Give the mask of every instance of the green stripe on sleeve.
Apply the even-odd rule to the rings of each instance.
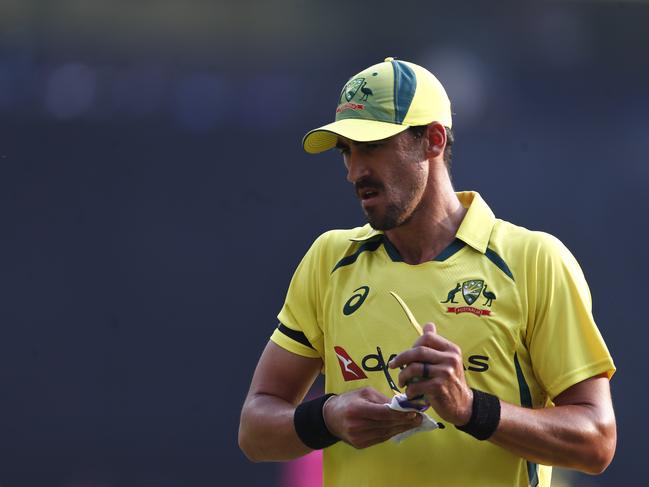
[[[531,393],[522,370],[516,352],[514,358],[514,362],[519,386],[521,406],[528,408],[532,407]],[[527,469],[529,482],[531,487],[537,487],[539,482],[538,477],[538,471],[537,464],[529,461],[527,461]]]

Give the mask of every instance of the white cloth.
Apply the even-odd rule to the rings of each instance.
[[[422,421],[420,425],[416,427],[398,434],[392,437],[391,440],[399,443],[416,433],[435,430],[439,428],[439,424],[423,412],[430,407],[426,404],[408,401],[406,394],[402,393],[393,397],[390,403],[386,403],[386,406],[394,410],[404,412],[415,412],[422,417]]]

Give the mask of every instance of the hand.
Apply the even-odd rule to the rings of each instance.
[[[383,442],[395,435],[420,425],[422,419],[420,415],[413,412],[406,413],[392,410],[384,404],[391,402],[389,398],[372,388],[367,387],[331,397],[325,404],[323,410],[323,416],[328,429],[334,435],[356,448],[361,449]]]
[[[405,365],[398,377],[400,387],[407,385],[406,393],[409,399],[423,394],[426,400],[442,419],[458,426],[465,425],[469,421],[472,412],[473,392],[468,386],[465,379],[461,351],[458,346],[437,334],[434,324],[428,323],[423,327],[424,334],[417,339],[411,348],[396,356],[388,365],[392,369]]]

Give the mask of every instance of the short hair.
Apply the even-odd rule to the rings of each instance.
[[[452,146],[454,142],[454,135],[452,129],[449,127],[444,126],[446,133],[447,141],[446,146],[444,150],[443,159],[447,169],[450,173],[452,154]],[[415,138],[419,138],[423,137],[424,133],[429,125],[422,125],[418,126],[412,126],[407,129]]]

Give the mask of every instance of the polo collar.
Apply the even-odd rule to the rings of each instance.
[[[476,192],[467,191],[455,193],[462,204],[467,210],[467,212],[455,236],[481,253],[485,253],[496,221],[495,215],[480,195]]]
[[[477,192],[467,191],[465,192],[457,192],[456,194],[463,207],[467,208],[467,212],[455,236],[476,250],[482,253],[486,252],[491,234],[495,223],[495,216],[487,204]],[[350,241],[359,242],[364,242],[384,233],[384,232],[374,229],[367,223],[361,230],[361,235],[349,239]]]
[[[355,242],[361,242],[366,241],[378,235],[383,235],[383,231],[376,230],[372,228],[369,224],[367,224],[361,228],[362,231],[360,236],[351,238],[348,240]]]

